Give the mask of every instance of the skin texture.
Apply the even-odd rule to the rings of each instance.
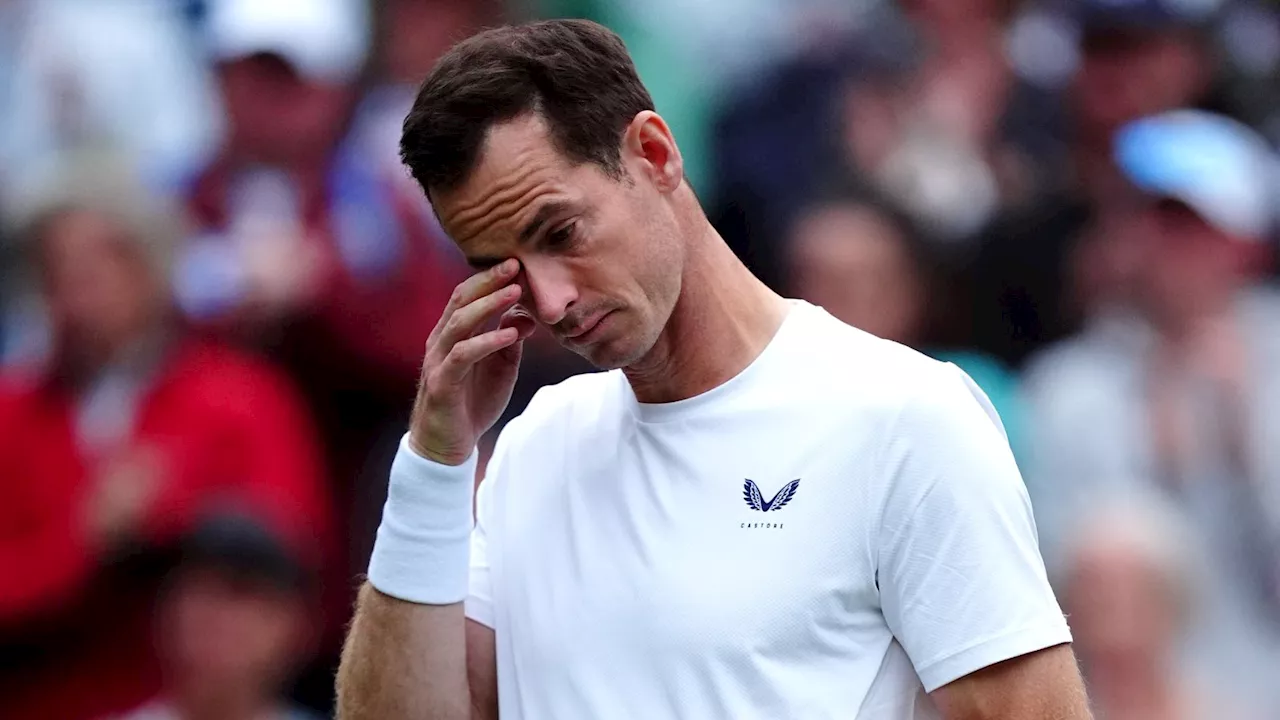
[[[460,187],[432,193],[432,202],[446,230],[480,273],[461,284],[429,340],[409,438],[419,453],[444,464],[462,464],[505,406],[519,365],[521,343],[541,324],[565,346],[603,368],[622,368],[641,402],[668,402],[695,396],[732,378],[758,356],[783,322],[788,306],[740,263],[709,224],[685,178],[679,151],[663,119],[647,110],[638,114],[621,135],[620,171],[611,175],[596,165],[571,163],[553,149],[542,118],[529,114],[491,128],[475,169]],[[494,632],[465,619],[462,605],[426,606],[396,600],[367,585],[362,590],[338,675],[338,717],[347,720],[394,717],[497,719]],[[948,718],[1082,718],[1088,713],[1072,704],[1082,693],[1069,649],[1040,662],[1013,661],[1003,675],[962,684],[944,695],[955,710]],[[1046,693],[1052,714],[1023,713],[1029,693]],[[970,708],[1007,710],[1004,715],[974,714]]]
[[[1060,645],[1005,661],[970,674],[934,691],[931,696],[946,720],[1092,720],[1086,695],[1071,646]]]

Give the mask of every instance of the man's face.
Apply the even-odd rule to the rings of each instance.
[[[432,195],[440,221],[474,267],[485,268],[510,257],[519,260],[522,269],[517,279],[524,292],[519,306],[553,334],[561,344],[603,369],[624,367],[641,360],[657,342],[680,294],[684,250],[668,191],[653,179],[652,159],[624,144],[621,160],[627,175],[615,180],[594,163],[573,164],[553,147],[542,118],[532,114],[492,127],[473,172],[459,188]]]

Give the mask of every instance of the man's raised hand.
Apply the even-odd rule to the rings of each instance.
[[[475,275],[458,285],[428,341],[410,429],[410,442],[415,451],[429,459],[451,465],[461,464],[471,455],[481,435],[495,423],[509,402],[515,383],[524,339],[531,335],[536,326],[532,317],[517,305],[523,290],[515,281],[519,271],[519,262],[510,259]],[[497,328],[484,329],[497,317]]]

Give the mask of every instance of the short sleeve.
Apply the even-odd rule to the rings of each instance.
[[[548,403],[549,394],[556,386],[547,386],[538,390],[520,415],[505,424],[498,436],[492,454],[476,491],[475,521],[470,538],[468,594],[464,604],[466,617],[494,630],[499,607],[503,601],[501,583],[494,580],[499,575],[493,571],[495,560],[501,558],[501,524],[506,505],[503,501],[505,484],[512,480],[513,468],[520,464],[509,461],[513,454],[519,455],[540,419],[546,416],[546,410],[555,406]]]
[[[464,604],[466,617],[490,628],[494,627],[494,600],[489,555],[489,529],[492,524],[492,488],[496,470],[497,453],[495,449],[495,455],[490,461],[484,479],[480,482],[476,496],[476,520],[470,538],[469,583],[468,594]]]
[[[522,425],[522,418],[518,417],[505,425],[499,435],[492,454],[476,491],[475,508],[475,521],[470,538],[468,595],[464,604],[466,617],[490,628],[495,628],[496,602],[492,568],[492,562],[495,552],[496,494],[501,492],[502,477],[512,439]]]
[[[887,479],[878,542],[877,582],[886,623],[907,653],[927,692],[991,664],[1070,641],[1070,632],[1050,586],[1040,554],[1030,502],[996,412],[980,389],[960,369],[950,366],[940,379],[923,382],[888,429],[882,471]]]

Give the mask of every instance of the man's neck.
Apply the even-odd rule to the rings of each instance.
[[[683,274],[680,296],[657,344],[646,357],[624,370],[637,398],[644,403],[666,403],[693,397],[723,384],[741,372],[756,359],[776,334],[788,311],[788,303],[750,273],[700,214],[692,224],[693,234]]]

